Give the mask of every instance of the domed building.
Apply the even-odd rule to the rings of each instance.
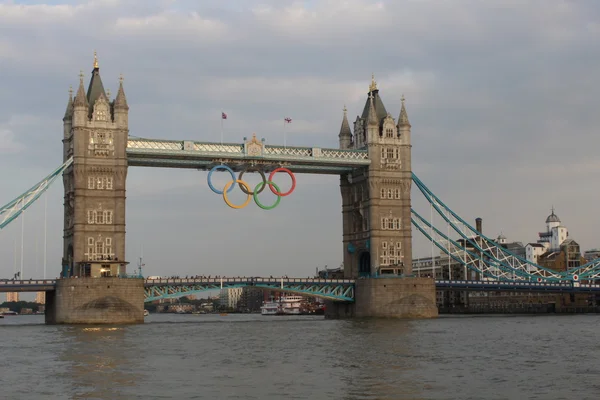
[[[578,267],[582,262],[581,252],[579,244],[569,237],[568,229],[564,226],[552,207],[551,213],[546,219],[546,231],[538,233],[539,238],[536,243],[528,243],[526,246],[526,259],[531,262],[547,268],[559,271],[564,271],[568,269]]]

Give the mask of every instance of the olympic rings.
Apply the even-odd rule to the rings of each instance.
[[[263,171],[256,168],[249,168],[242,171],[240,173],[238,179],[242,181],[243,174],[246,172],[252,172],[256,171],[257,172],[261,175],[262,181],[262,185],[260,189],[256,194],[258,194],[262,192],[265,188],[267,183],[267,180]],[[239,186],[242,191],[246,194],[251,196],[255,195],[255,191],[250,192],[246,190],[242,184],[238,183]]]
[[[265,210],[270,210],[274,208],[280,203],[281,199],[282,196],[278,195],[276,200],[273,205],[269,206],[264,206],[258,199],[258,195],[266,186],[266,184],[274,186],[277,190],[279,192],[279,188],[274,182],[270,181],[265,181],[267,182],[261,182],[256,186],[253,197],[256,204],[261,208]],[[259,187],[260,185],[260,190],[256,191]]]
[[[213,192],[220,195],[223,194],[223,191],[220,191],[215,188],[212,184],[212,182],[211,177],[214,171],[220,170],[224,170],[230,173],[232,180],[236,180],[236,177],[234,171],[229,167],[225,165],[218,165],[214,167],[209,171],[207,179],[209,187]],[[232,191],[234,187],[232,185],[229,190],[228,192]]]
[[[284,197],[289,195],[295,190],[296,184],[296,180],[294,175],[290,170],[286,168],[281,167],[274,170],[273,170],[269,176],[269,181],[273,181],[273,179],[274,175],[278,172],[284,172],[288,174],[292,180],[292,185],[289,191],[288,191],[284,193],[280,193],[278,187],[277,189],[276,185],[274,190],[274,185],[269,184],[269,187],[272,192],[278,196]]]
[[[289,195],[295,190],[296,184],[296,180],[295,176],[289,169],[282,167],[277,168],[271,172],[268,179],[266,179],[265,172],[255,167],[249,167],[240,172],[239,176],[236,179],[235,172],[229,166],[223,164],[215,166],[209,171],[207,179],[209,187],[216,194],[222,195],[225,202],[229,207],[236,209],[241,209],[246,207],[252,198],[260,209],[270,210],[279,205],[281,198]],[[232,179],[227,183],[222,191],[215,188],[212,182],[212,173],[219,170],[228,171]],[[292,186],[287,192],[282,193],[280,187],[273,182],[273,178],[277,172],[283,172],[289,175],[292,181]],[[247,197],[245,201],[239,205],[234,204],[229,200],[228,195],[233,189],[236,183]],[[258,195],[264,190],[267,185],[270,188],[271,192],[278,197],[272,205],[265,205],[260,202]],[[245,172],[258,172],[263,180],[256,185],[253,191],[251,191],[249,184],[242,179]]]
[[[247,198],[245,202],[241,205],[235,205],[231,203],[227,197],[227,194],[229,187],[233,187],[233,183],[237,183],[246,188],[246,189],[248,193],[250,189],[247,184],[247,183],[241,180],[237,179],[235,181],[233,180],[228,182],[225,186],[222,193],[223,194],[223,198],[226,204],[230,207],[236,209],[241,209],[246,207],[249,203],[252,197],[250,194],[247,194]]]

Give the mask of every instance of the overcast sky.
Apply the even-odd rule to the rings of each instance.
[[[597,1],[523,0],[400,0],[373,2],[363,0],[277,1],[141,1],[107,0],[67,2],[9,1],[0,5],[0,166],[4,172],[0,185],[0,203],[9,202],[60,164],[62,159],[62,121],[70,84],[77,88],[79,71],[83,69],[87,86],[96,49],[104,86],[116,94],[120,72],[125,76],[124,86],[130,108],[130,134],[141,137],[186,140],[219,141],[221,110],[229,114],[224,126],[225,141],[238,142],[254,132],[271,144],[283,144],[283,117],[294,119],[286,128],[288,145],[337,147],[343,106],[347,105],[351,121],[362,111],[373,72],[388,111],[397,119],[401,95],[405,94],[413,141],[413,171],[452,208],[470,222],[477,216],[484,218],[484,232],[494,237],[502,231],[510,240],[535,241],[553,204],[570,233],[585,249],[598,246],[598,144],[600,76],[599,69],[600,5]],[[337,176],[299,175],[297,190],[272,211],[262,211],[252,204],[244,210],[231,210],[207,187],[205,171],[130,168],[128,177],[127,258],[134,264],[143,246],[146,275],[196,274],[309,276],[321,266],[338,266],[342,260],[341,198]],[[25,213],[24,277],[42,277],[43,199]],[[60,178],[48,192],[48,276],[58,275],[62,250],[62,183]],[[17,221],[0,233],[0,277],[12,275],[15,244],[19,269],[21,222]],[[415,256],[428,256],[431,247],[415,234]],[[413,188],[414,207],[429,214],[418,193]]]

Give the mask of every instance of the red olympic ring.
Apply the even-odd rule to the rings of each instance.
[[[290,177],[292,181],[292,185],[289,191],[282,193],[280,192],[269,183],[269,187],[273,194],[283,197],[290,195],[295,189],[296,185],[296,179],[294,175],[289,169],[281,167],[280,167],[274,170],[270,173],[268,181],[273,181],[273,179],[274,175],[278,172],[283,172],[287,173]]]

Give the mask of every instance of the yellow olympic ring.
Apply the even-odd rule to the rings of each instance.
[[[251,193],[250,188],[246,182],[239,179],[229,181],[225,186],[223,190],[223,198],[226,204],[230,207],[236,209],[242,209],[246,207],[250,202],[252,198],[252,195],[248,193]],[[243,204],[239,205],[235,205],[230,202],[227,196],[227,191],[234,183],[238,183],[245,188],[247,192],[247,199]]]

